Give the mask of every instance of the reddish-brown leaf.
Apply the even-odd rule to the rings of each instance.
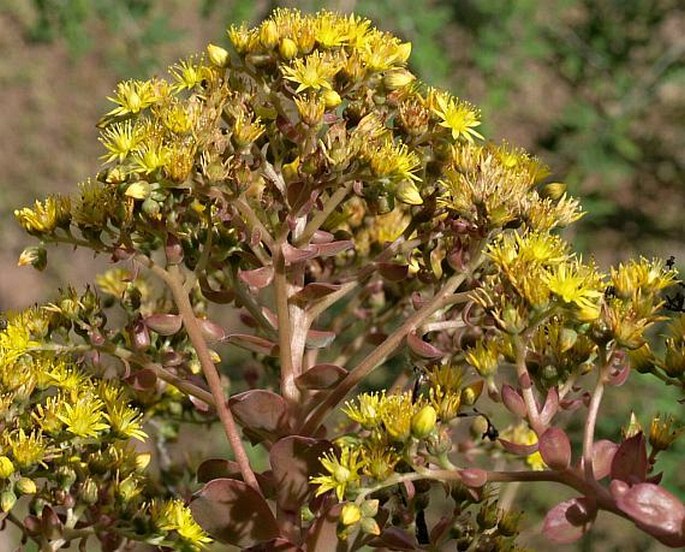
[[[502,386],[501,396],[502,401],[507,409],[518,417],[524,418],[527,414],[527,409],[524,401],[520,393],[511,386],[507,384]]]
[[[665,545],[673,547],[685,547],[685,505],[676,497],[658,485],[647,483],[640,483],[632,487],[618,497],[616,501],[619,508],[633,519],[638,526],[653,536]]]
[[[552,541],[559,544],[569,544],[575,542],[585,534],[589,529],[594,521],[596,514],[596,506],[589,500],[585,496],[580,498],[575,498],[562,502],[550,510],[545,517],[542,530],[543,534]]]
[[[226,336],[225,341],[247,350],[269,356],[278,356],[278,345],[270,340],[257,336],[248,334],[237,333],[233,333]]]
[[[336,337],[335,332],[322,330],[309,330],[306,335],[306,339],[305,344],[308,349],[319,349],[327,347],[333,342]]]
[[[310,368],[296,379],[296,384],[300,389],[307,390],[316,390],[329,389],[341,381],[349,373],[343,368],[334,364],[319,364]]]
[[[214,538],[221,542],[244,548],[277,538],[279,534],[278,526],[269,506],[262,496],[244,482],[233,479],[213,479],[202,488],[190,505],[194,519]]]
[[[234,415],[245,428],[253,431],[266,438],[272,439],[288,432],[286,420],[286,407],[284,399],[279,395],[270,391],[259,389],[254,389],[232,396],[229,401],[229,405]]]
[[[646,441],[643,433],[640,432],[635,435],[623,441],[614,455],[611,465],[611,478],[615,480],[620,480],[632,484],[644,481],[646,477],[648,468],[648,463],[646,447]]]
[[[163,336],[169,336],[178,333],[182,327],[182,316],[175,314],[166,314],[160,313],[158,314],[153,314],[145,318],[144,321],[145,325],[151,330]]]
[[[319,457],[333,446],[329,441],[299,436],[288,436],[275,443],[272,447],[269,455],[276,488],[276,499],[279,507],[286,511],[297,512],[308,496],[313,493],[314,487],[310,485],[309,480],[310,476],[321,471]]]
[[[261,289],[267,287],[272,282],[274,274],[273,266],[265,266],[256,269],[238,272],[239,278],[249,286],[257,289]]]
[[[551,469],[558,470],[565,470],[570,466],[571,460],[571,444],[569,438],[563,430],[555,427],[550,427],[540,436],[538,445],[540,453],[544,461]]]
[[[503,447],[506,451],[519,456],[528,456],[532,454],[538,450],[538,443],[531,445],[526,445],[512,442],[500,438],[498,441]]]
[[[445,353],[433,345],[423,340],[416,333],[412,332],[406,336],[407,344],[410,350],[419,357],[424,359],[433,360],[441,358],[445,356]]]

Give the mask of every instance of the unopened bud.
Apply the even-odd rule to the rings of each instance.
[[[540,194],[543,198],[549,198],[553,200],[557,200],[561,198],[565,192],[567,188],[565,184],[557,182],[549,183],[542,187]]]
[[[360,522],[360,526],[363,532],[367,534],[376,535],[380,535],[380,528],[374,518],[363,518]]]
[[[37,487],[35,483],[32,479],[25,477],[21,477],[15,484],[15,489],[20,493],[24,495],[31,495],[37,493]]]
[[[9,477],[13,474],[15,470],[14,466],[12,462],[8,457],[3,455],[4,456],[0,456],[0,479],[5,479]]]
[[[422,439],[426,437],[435,429],[437,420],[437,412],[432,406],[426,405],[413,415],[411,422],[411,431],[413,436],[418,439]]]
[[[143,200],[147,199],[150,195],[151,191],[151,187],[149,182],[144,181],[141,181],[132,183],[128,186],[125,192],[125,196],[139,200]]]
[[[83,483],[80,492],[80,497],[82,501],[89,505],[94,504],[98,501],[98,491],[97,484],[91,478],[87,478]]]
[[[423,204],[423,199],[416,185],[412,181],[406,180],[400,183],[396,191],[397,198],[403,203],[409,205],[419,205]]]
[[[16,502],[18,498],[12,490],[7,489],[0,494],[0,510],[5,513],[10,511]]]
[[[336,107],[342,103],[342,99],[338,93],[334,90],[330,89],[327,89],[323,91],[322,95],[326,109],[332,109]]]
[[[356,524],[360,521],[362,517],[362,513],[360,508],[357,504],[348,502],[343,505],[340,516],[340,521],[343,525],[347,526]]]
[[[229,56],[228,51],[221,47],[210,43],[207,47],[208,57],[211,63],[216,66],[222,68],[228,66],[229,62]]]
[[[285,38],[280,41],[279,48],[280,55],[286,60],[293,59],[298,53],[298,48],[296,43],[292,39],[288,38]]]
[[[398,70],[393,70],[386,73],[383,78],[383,83],[386,89],[391,90],[396,90],[406,86],[417,78],[409,71],[405,69],[396,69]]]

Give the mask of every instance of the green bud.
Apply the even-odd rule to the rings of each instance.
[[[35,483],[32,479],[25,477],[21,477],[15,484],[15,489],[20,493],[24,495],[29,495],[37,493],[37,487]]]
[[[87,504],[95,504],[98,499],[98,491],[97,484],[91,478],[87,478],[83,483],[80,492],[80,496],[81,500]]]
[[[18,498],[12,490],[7,489],[0,494],[0,510],[5,513],[10,511],[16,502]]]

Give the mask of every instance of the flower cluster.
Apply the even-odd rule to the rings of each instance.
[[[685,508],[650,475],[655,459],[681,432],[665,413],[651,424],[649,459],[642,432],[595,442],[597,418],[604,392],[639,371],[684,388],[684,317],[671,321],[663,350],[649,348],[647,331],[681,300],[668,295],[677,283],[672,264],[639,259],[605,271],[582,259],[555,232],[582,217],[579,204],[541,161],[512,145],[486,143],[477,107],[420,81],[407,66],[412,46],[355,15],[278,9],[257,27],[229,27],[230,48],[215,45],[170,67],[168,78],[122,81],[109,99],[115,105],[100,121],[103,170],[70,197],[52,196],[14,213],[24,229],[42,242],[23,251],[19,263],[42,270],[47,264],[47,244],[62,243],[93,250],[121,264],[95,279],[104,299],[90,289],[79,295],[69,287],[51,304],[14,317],[0,334],[2,361],[0,476],[3,509],[9,510],[17,493],[36,495],[25,533],[55,549],[90,529],[112,551],[125,538],[192,551],[214,538],[242,549],[356,550],[366,546],[410,550],[456,545],[458,549],[513,550],[521,512],[498,508],[495,483],[530,480],[560,482],[584,494],[550,510],[543,529],[552,540],[570,542],[590,527],[599,508],[620,513],[662,542],[680,547]],[[197,468],[200,491],[189,488],[191,466],[164,466],[154,493],[143,475],[144,456],[127,443],[130,439],[154,442],[160,450],[184,422],[220,423],[236,460],[209,459]],[[371,383],[394,390],[362,393],[342,407],[349,424],[333,436],[325,420],[355,388]],[[582,440],[575,448],[560,411],[582,411]],[[263,448],[270,468],[256,474],[243,440]],[[451,504],[438,517],[427,514],[440,482]],[[530,471],[507,471],[505,452],[525,459]],[[375,369],[396,381],[366,380]],[[56,540],[46,532],[60,523],[65,532]],[[223,346],[240,347],[241,355],[224,354]]]
[[[59,537],[62,541],[85,540],[97,531],[114,546],[126,532],[147,540],[152,533],[139,532],[139,519],[156,519],[148,511],[146,468],[151,454],[137,451],[132,441],[147,441],[142,412],[133,406],[128,390],[116,380],[97,376],[93,365],[76,363],[69,351],[43,341],[60,325],[59,316],[75,315],[80,306],[72,297],[64,297],[57,315],[55,305],[43,309],[35,308],[8,317],[0,336],[0,423],[3,429],[0,439],[0,491],[2,512],[9,513],[23,496],[28,497],[30,514],[24,524],[36,542],[46,543]],[[198,525],[189,519],[176,526],[159,525],[155,537],[159,542],[174,543],[191,551],[208,540]]]

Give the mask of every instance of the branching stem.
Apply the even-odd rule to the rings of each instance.
[[[136,260],[148,268],[165,282],[171,292],[179,312],[183,319],[183,324],[200,362],[206,380],[214,400],[214,404],[240,469],[245,482],[261,494],[259,485],[252,469],[232,414],[228,406],[219,374],[212,360],[208,346],[203,336],[188,296],[184,289],[184,282],[178,265],[170,265],[167,271],[145,256],[137,255]]]

